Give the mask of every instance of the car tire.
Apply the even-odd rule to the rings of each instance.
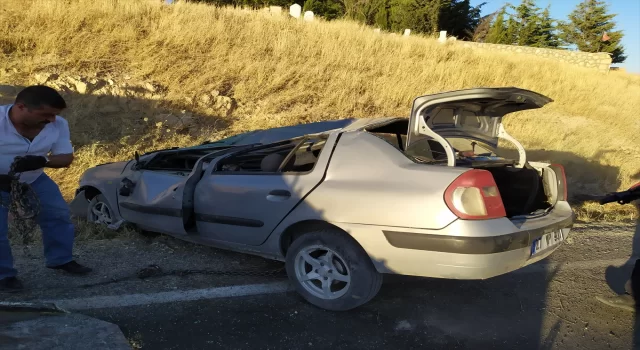
[[[337,229],[326,229],[306,233],[295,239],[289,248],[286,255],[286,265],[287,275],[298,293],[311,304],[321,308],[333,311],[344,311],[356,308],[370,301],[379,292],[382,282],[382,274],[376,270],[370,258],[361,246],[345,233]]]
[[[91,223],[107,226],[114,223],[115,219],[114,216],[114,212],[106,198],[102,194],[98,194],[90,200],[87,210],[87,221]]]

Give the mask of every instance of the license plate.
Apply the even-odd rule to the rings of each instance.
[[[531,248],[531,256],[538,254],[556,246],[564,240],[564,236],[562,230],[557,231],[548,233],[537,239],[533,241]]]

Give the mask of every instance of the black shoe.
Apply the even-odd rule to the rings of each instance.
[[[20,291],[24,289],[24,287],[22,283],[18,278],[14,277],[6,277],[8,278],[0,279],[0,291],[11,292],[16,292]]]
[[[50,266],[49,268],[53,269],[57,269],[65,271],[71,274],[81,275],[82,274],[86,274],[92,271],[92,269],[81,265],[76,262],[72,260],[72,261],[68,262],[68,263],[56,266]]]

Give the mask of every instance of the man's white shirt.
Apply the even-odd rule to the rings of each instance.
[[[47,124],[39,134],[31,141],[19,134],[12,123],[9,118],[9,111],[12,105],[0,105],[0,174],[8,174],[15,157],[29,155],[42,156],[66,154],[72,154],[74,150],[70,138],[70,133],[68,123],[64,118],[57,116],[54,122]],[[31,183],[37,179],[44,171],[44,169],[40,169],[19,174],[21,182]]]

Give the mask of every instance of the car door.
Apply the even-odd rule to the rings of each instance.
[[[189,218],[189,200],[192,196],[192,186],[185,186],[198,180],[202,172],[205,160],[220,151],[202,148],[202,149],[175,150],[160,152],[149,159],[134,165],[125,172],[118,193],[118,201],[121,216],[127,221],[135,224],[146,230],[171,234],[183,235],[187,234],[187,222]],[[185,187],[189,188],[185,193]]]
[[[204,239],[221,242],[230,242],[251,245],[259,245],[264,242],[279,223],[309,193],[323,180],[335,137],[321,135],[276,143],[233,154],[219,161],[206,172],[196,187],[194,202],[195,217],[198,234]],[[274,159],[275,163],[265,164]]]
[[[173,234],[186,234],[183,222],[183,213],[182,209],[184,184],[188,177],[189,172],[160,171],[143,169],[133,171],[126,176],[120,187],[118,198],[120,213],[123,219],[137,225],[143,229],[151,231]],[[130,190],[121,190],[129,186]]]

